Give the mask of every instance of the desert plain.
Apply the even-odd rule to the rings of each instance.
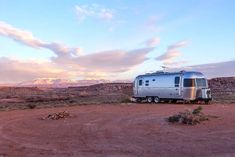
[[[170,156],[177,157],[199,156],[206,157],[231,157],[235,156],[235,122],[234,79],[220,78],[209,82],[211,87],[214,100],[208,105],[203,104],[163,103],[156,104],[152,103],[132,103],[128,101],[132,94],[132,85],[127,83],[102,84],[90,86],[55,89],[42,89],[35,87],[1,87],[0,92],[0,157],[36,157],[40,156],[65,157],[77,157],[81,156],[96,157],[125,157],[129,156],[134,157],[166,157]],[[191,110],[201,105],[204,113],[215,117],[196,125],[171,124],[165,118],[185,110]],[[69,117],[53,120],[44,118],[53,113],[64,112],[70,113]]]

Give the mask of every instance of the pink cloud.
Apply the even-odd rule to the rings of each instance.
[[[64,78],[68,76],[72,77],[71,76],[69,73],[62,69],[60,69],[55,66],[49,62],[45,62],[41,63],[36,61],[22,61],[14,59],[10,59],[5,57],[1,57],[0,60],[0,67],[4,67],[5,68],[0,68],[0,78],[1,82],[17,82],[34,79],[37,78],[47,77],[58,78]]]
[[[3,71],[8,74],[3,80],[7,78],[10,80],[12,78],[24,78],[45,77],[64,76],[68,77],[85,76],[104,76],[110,74],[125,72],[133,68],[147,60],[147,54],[154,49],[152,47],[147,47],[131,50],[113,50],[95,53],[84,55],[86,54],[82,54],[82,49],[78,47],[73,48],[69,47],[64,44],[57,43],[53,42],[46,42],[34,37],[32,33],[28,31],[19,29],[12,26],[8,24],[1,22],[0,25],[0,35],[7,37],[16,41],[24,45],[34,48],[42,48],[50,50],[56,55],[46,64],[49,69],[46,69],[45,66],[39,64],[31,61],[23,62],[18,60],[14,60],[6,58],[6,62],[1,61],[2,67],[7,67],[1,71],[3,75]],[[157,40],[148,41],[150,45],[156,44]],[[16,77],[16,74],[20,76],[21,77]]]
[[[159,37],[156,37],[149,39],[146,41],[146,45],[149,47],[153,47],[157,46],[160,42],[160,38]]]
[[[34,37],[32,33],[27,31],[16,28],[15,28],[12,26],[4,22],[1,22],[0,20],[0,35],[6,36],[16,41],[24,44],[31,47],[38,48],[39,48],[41,44],[43,44],[44,43],[40,40]]]
[[[11,39],[15,40],[15,41],[30,47],[35,48],[43,48],[48,49],[52,51],[57,55],[59,55],[63,56],[72,53],[77,55],[81,49],[82,48],[71,48],[62,44],[53,42],[51,43],[43,41],[33,36],[33,35],[31,32],[17,28],[14,27],[4,22],[0,22],[0,35],[8,37]]]
[[[165,64],[163,65],[170,66],[168,65],[173,65],[175,58],[179,57],[180,55],[181,57],[181,52],[177,49],[184,47],[188,45],[188,41],[181,41],[179,42],[178,42],[169,46],[168,45],[167,51],[163,54],[157,57],[156,60],[161,61]]]
[[[63,57],[63,58],[58,56],[58,57],[53,58],[53,61],[59,64],[68,64],[82,67],[88,70],[89,71],[96,70],[108,72],[123,72],[127,71],[136,66],[142,63],[147,60],[146,56],[149,52],[153,50],[153,48],[141,48],[143,49],[138,49],[129,51],[121,50],[114,50],[95,53],[87,55],[83,55],[79,57],[71,57],[71,56],[67,58]]]

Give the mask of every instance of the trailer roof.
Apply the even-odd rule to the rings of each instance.
[[[191,78],[200,77],[204,77],[204,76],[201,72],[191,71],[183,71],[175,72],[171,72],[157,71],[158,72],[144,74],[142,75],[137,76],[136,78],[150,76],[155,76],[170,75],[178,75],[182,74],[184,77],[185,78]]]

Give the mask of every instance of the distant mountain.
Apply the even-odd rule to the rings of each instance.
[[[87,86],[96,84],[105,83],[109,83],[112,81],[102,79],[100,80],[72,80],[62,79],[44,78],[40,78],[42,79],[37,79],[30,81],[26,81],[18,84],[15,86],[24,87],[40,87],[57,88],[63,88],[75,86]]]

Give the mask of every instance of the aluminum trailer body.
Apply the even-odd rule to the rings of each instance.
[[[149,102],[155,101],[156,103],[162,100],[167,100],[175,101],[179,100],[188,101],[205,101],[207,104],[212,98],[210,89],[208,88],[208,84],[207,80],[203,74],[199,72],[188,71],[181,71],[179,72],[159,72],[137,76],[134,82],[134,86],[133,91],[134,91],[134,95],[133,97],[138,101],[145,99]]]

